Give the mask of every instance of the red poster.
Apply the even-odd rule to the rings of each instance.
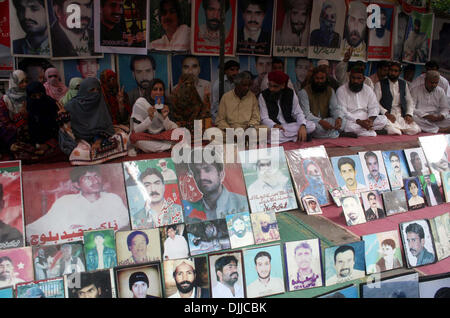
[[[8,78],[11,71],[13,71],[13,59],[11,55],[10,38],[9,8],[9,1],[0,1],[0,78]]]
[[[385,4],[381,4],[377,3],[380,7],[380,16],[381,28],[373,28],[369,29],[369,42],[367,56],[368,60],[388,60],[392,59],[392,42],[394,26],[395,9],[394,5]]]

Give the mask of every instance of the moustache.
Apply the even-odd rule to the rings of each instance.
[[[217,19],[211,19],[207,21],[210,23],[215,23],[219,24],[221,22]]]
[[[417,251],[414,249],[410,248],[410,252],[413,254],[415,254]]]
[[[27,19],[23,22],[26,24],[37,24],[37,22],[33,20]]]
[[[256,21],[249,21],[248,24],[251,24],[258,25],[260,24]]]
[[[152,192],[151,191],[150,196],[160,195],[160,193],[156,192]]]

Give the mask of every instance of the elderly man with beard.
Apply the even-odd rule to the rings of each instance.
[[[336,23],[337,17],[337,11],[336,7],[334,3],[330,1],[323,1],[322,7],[319,18],[320,28],[312,31],[310,37],[310,46],[316,46],[321,47],[334,48],[338,49],[341,45],[340,34],[334,31]]]
[[[285,2],[285,10],[286,10],[281,28],[276,34],[276,38],[275,45],[282,46],[300,46],[304,47],[308,46],[309,29],[310,21],[310,16],[312,8],[312,0],[289,0]]]
[[[439,65],[436,61],[432,60],[431,60],[425,63],[425,69],[424,69],[422,74],[417,77],[411,82],[408,83],[410,88],[411,93],[416,90],[414,89],[419,86],[424,84],[426,79],[426,75],[428,71],[434,71],[439,72]],[[450,105],[450,90],[449,81],[444,77],[440,74],[439,73],[439,77],[438,86],[443,89],[444,92],[449,103]],[[408,64],[408,66],[411,65],[416,66],[413,64]],[[406,76],[405,79],[406,81]]]
[[[422,131],[430,133],[443,133],[447,134],[450,133],[450,112],[449,114],[450,106],[447,97],[443,89],[439,87],[440,75],[438,71],[427,71],[425,78],[425,82],[414,87],[411,93],[414,104],[415,103],[416,107],[414,111],[414,120],[420,127]]]
[[[412,98],[407,84],[405,80],[399,78],[401,71],[401,64],[397,62],[391,62],[389,68],[388,78],[382,80],[375,85],[375,92],[377,100],[381,105],[380,110],[381,114],[386,116],[388,120],[385,128],[389,134],[395,134],[400,135],[404,134],[413,135],[420,133],[421,129],[413,119],[413,115],[415,108],[414,100]]]
[[[226,61],[224,65],[224,72],[226,76],[224,79],[224,87],[223,94],[224,94],[234,89],[235,85],[234,83],[234,79],[239,72],[240,65],[235,59],[231,59]],[[218,79],[213,83],[212,92],[212,98],[211,115],[214,123],[217,116],[221,95],[219,97],[219,88],[220,80]]]
[[[213,154],[216,158],[211,164],[204,161],[200,163],[195,163],[195,152],[198,151],[202,152],[201,148],[198,150],[193,150],[191,154],[192,161],[189,165],[189,169],[193,176],[198,188],[203,195],[201,200],[204,210],[201,218],[197,216],[194,218],[187,216],[187,222],[190,223],[198,221],[214,220],[216,219],[223,218],[227,215],[248,211],[248,205],[246,196],[231,192],[223,185],[225,178],[225,167],[218,153]]]
[[[238,284],[237,282],[239,278],[238,267],[238,261],[235,256],[231,255],[227,256],[223,256],[219,258],[215,261],[215,271],[217,279],[217,283],[213,290],[213,298],[244,298],[244,294],[243,287]]]
[[[381,23],[380,28],[371,28],[369,32],[369,44],[370,46],[381,47],[389,47],[390,45],[391,37],[391,33],[388,28],[388,18],[387,9],[383,8],[381,8],[380,17],[380,21]]]
[[[137,87],[127,93],[129,99],[130,105],[134,105],[136,101],[139,97],[145,97],[149,102],[150,92],[150,86],[151,82],[154,78],[156,69],[156,63],[153,57],[149,55],[136,55],[131,58],[130,67],[137,85]]]
[[[355,264],[355,251],[353,247],[348,245],[343,245],[336,249],[334,253],[334,263],[336,274],[331,277],[326,281],[326,285],[328,286],[339,283],[347,282],[356,279],[365,277],[365,271],[358,270],[354,268]]]
[[[20,25],[26,35],[24,38],[13,40],[13,54],[40,55],[50,55],[50,50],[48,34],[46,9],[44,4],[44,0],[13,0],[12,2],[15,8]]]
[[[417,259],[416,266],[419,266],[429,264],[435,262],[435,255],[429,252],[425,247],[425,235],[423,227],[417,223],[411,223],[405,228],[406,239],[410,253]]]
[[[353,53],[357,55],[358,58],[363,58],[366,54],[366,23],[367,18],[366,5],[361,2],[357,1],[353,1],[349,3],[344,32],[344,44],[343,49],[345,52],[348,48],[350,46],[354,48]]]
[[[182,218],[182,209],[180,205],[175,203],[171,200],[166,200],[164,196],[165,192],[165,184],[164,179],[160,171],[155,168],[148,168],[138,177],[144,186],[146,191],[145,196],[146,199],[144,207],[135,214],[132,218],[136,228],[154,228],[172,224],[174,220]]]
[[[254,245],[253,233],[247,230],[247,226],[250,226],[250,224],[247,225],[247,223],[242,215],[234,215],[231,220],[231,231],[229,230],[231,234],[230,237],[230,241],[232,248],[236,248],[250,245]]]
[[[255,281],[248,285],[247,290],[247,297],[250,298],[263,297],[269,295],[285,292],[283,280],[277,277],[271,277],[271,254],[266,251],[259,251],[254,258],[255,267],[258,278]]]
[[[358,137],[353,133],[347,133],[341,132],[346,123],[341,105],[339,105],[334,91],[329,85],[328,77],[324,69],[318,67],[313,70],[310,84],[309,84],[299,92],[299,102],[307,120],[315,123],[316,127],[312,135],[315,138],[336,138],[340,136],[353,137]]]
[[[344,119],[347,121],[343,131],[353,133],[359,136],[376,136],[377,132],[381,134],[387,134],[383,129],[387,123],[387,117],[379,114],[380,108],[376,96],[371,88],[364,83],[365,78],[363,73],[364,69],[358,66],[354,66],[351,70],[349,84],[342,85],[336,92],[338,103],[343,107]]]
[[[303,142],[307,141],[308,135],[312,133],[316,127],[315,123],[305,119],[305,117],[299,103],[297,96],[291,88],[287,87],[289,76],[281,71],[273,71],[268,74],[269,88],[264,90],[259,97],[259,104],[262,124],[272,129],[280,129],[279,140],[279,144],[290,141],[297,142]]]
[[[308,195],[312,195],[318,200],[320,205],[324,205],[328,203],[327,190],[323,181],[320,168],[314,161],[308,159],[303,162],[303,166],[305,177],[307,180],[307,185],[305,189],[301,191],[302,196]]]
[[[197,275],[194,262],[189,259],[183,259],[174,261],[173,266],[173,277],[175,281],[177,289],[176,293],[167,298],[209,298],[209,293],[208,289],[205,289],[198,286],[196,281]]]
[[[296,246],[294,250],[294,258],[297,265],[297,270],[294,275],[289,275],[289,282],[293,289],[296,290],[315,287],[321,286],[320,273],[315,273],[311,267],[313,258],[311,246],[306,242],[302,242]]]
[[[94,30],[90,28],[92,17],[92,10],[93,0],[53,0],[53,9],[55,14],[56,20],[51,29],[51,34],[53,57],[61,57],[88,56],[95,55],[94,50]],[[70,26],[66,25],[69,20],[69,14],[67,11],[67,7],[74,4],[80,7],[81,23],[80,28]]]

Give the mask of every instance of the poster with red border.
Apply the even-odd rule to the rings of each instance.
[[[388,60],[392,59],[393,47],[393,42],[392,42],[394,26],[394,18],[396,14],[395,6],[393,5],[379,3],[375,3],[380,7],[381,24],[381,28],[376,28],[368,29],[368,45],[367,60]]]
[[[10,73],[13,71],[13,65],[14,67],[13,59],[11,55],[10,25],[9,14],[9,1],[0,1],[0,63],[0,80],[9,78]]]

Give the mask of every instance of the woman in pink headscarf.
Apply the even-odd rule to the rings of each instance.
[[[63,97],[64,97],[68,90],[68,89],[61,80],[58,70],[55,68],[50,68],[46,70],[45,74],[45,78],[46,82],[44,84],[46,90],[46,94],[51,97],[57,101],[58,101]]]

